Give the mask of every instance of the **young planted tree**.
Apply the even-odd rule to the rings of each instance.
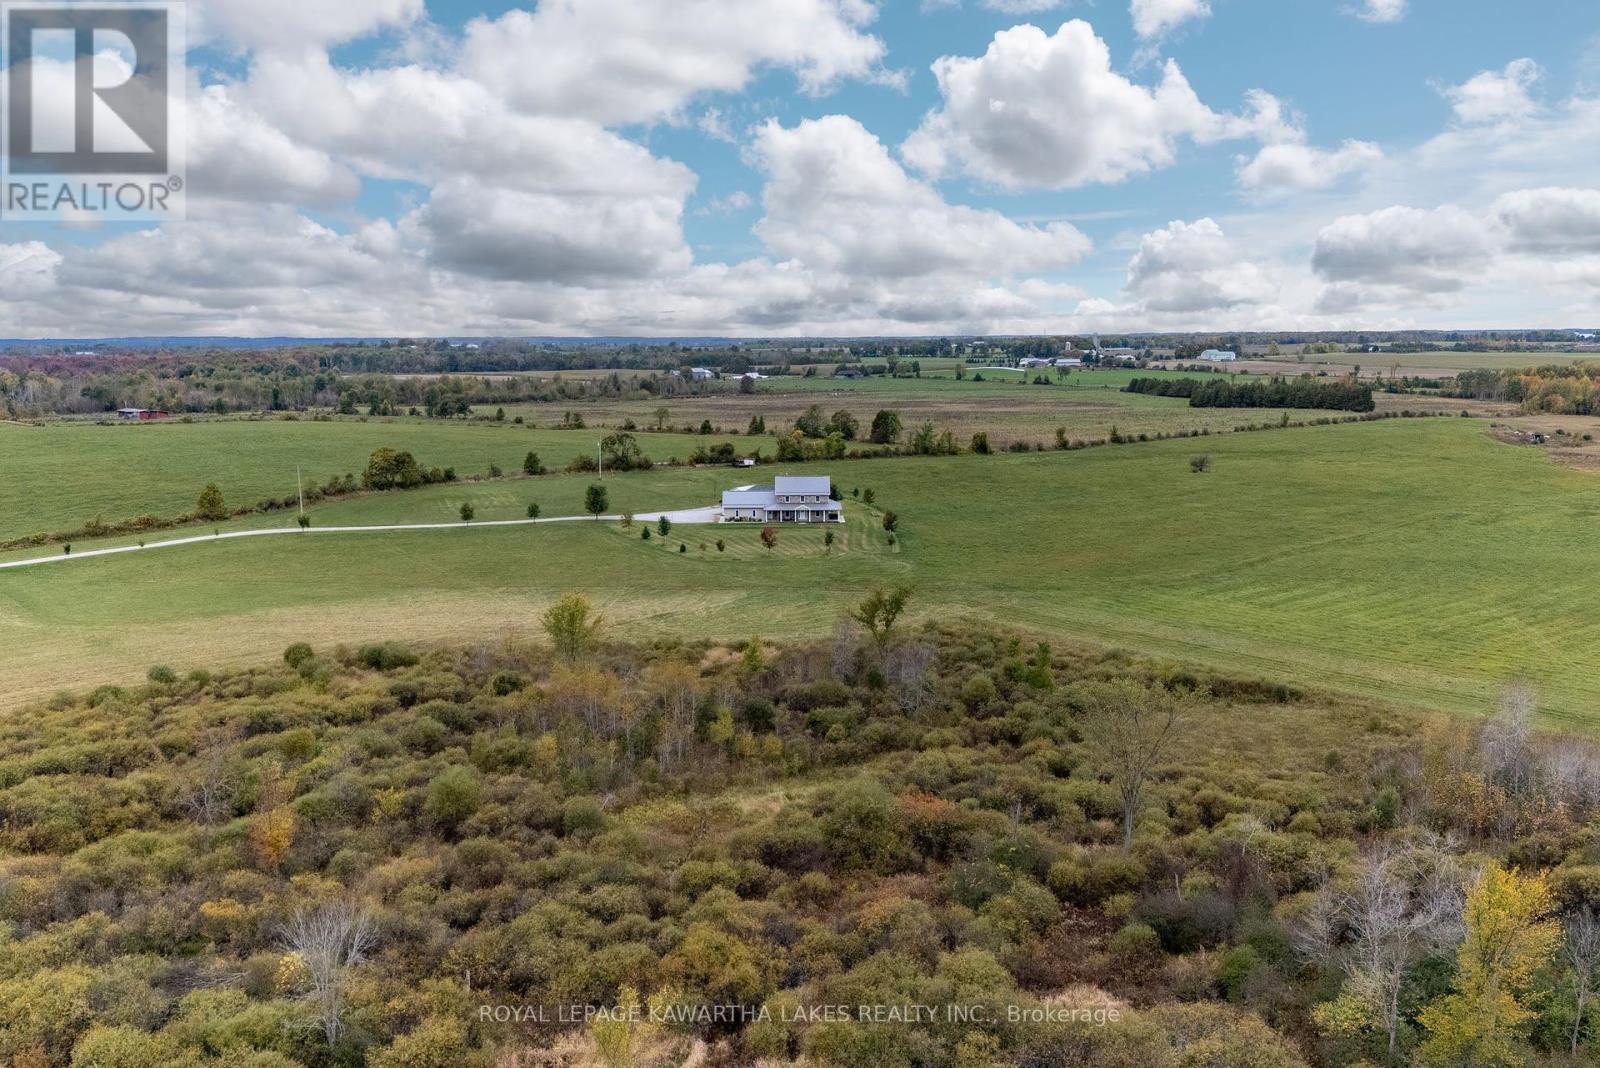
[[[609,497],[607,487],[597,484],[593,484],[587,487],[585,505],[587,510],[597,521],[609,509]]]
[[[1124,849],[1131,850],[1136,820],[1143,800],[1144,788],[1158,765],[1175,747],[1187,716],[1196,701],[1193,695],[1180,696],[1162,688],[1147,687],[1129,679],[1087,688],[1082,721],[1083,735],[1096,761],[1110,774],[1122,804]]]
[[[769,553],[774,549],[779,539],[779,535],[777,529],[772,526],[767,526],[761,531],[760,540]]]
[[[331,1047],[337,1045],[344,1030],[344,1010],[347,994],[349,972],[368,958],[377,942],[377,927],[374,916],[365,905],[343,902],[298,911],[281,930],[280,937],[284,949],[295,956],[304,968],[306,988],[303,995],[315,1023]]]
[[[218,521],[228,518],[228,512],[222,492],[214,482],[206,485],[199,495],[196,505],[196,516],[202,520],[211,521]]]
[[[541,513],[541,508],[539,504],[535,503],[530,503],[527,508],[527,519],[538,519]]]
[[[529,451],[526,456],[523,465],[523,471],[525,475],[532,476],[537,476],[545,473],[545,468],[536,452]]]
[[[559,659],[572,663],[584,659],[597,645],[602,619],[593,615],[592,605],[586,597],[576,593],[568,593],[545,612],[542,623]]]
[[[836,541],[836,532],[829,530],[824,533],[824,540],[825,548],[830,554]]]
[[[475,518],[475,507],[470,503],[463,503],[460,508],[460,517],[463,522],[472,522]]]
[[[663,515],[659,517],[657,526],[659,534],[663,537],[669,536],[672,529],[672,524],[670,520],[667,516]]]

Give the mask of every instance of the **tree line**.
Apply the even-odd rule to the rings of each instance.
[[[1352,382],[1324,380],[1303,376],[1295,379],[1274,378],[1266,381],[1240,382],[1186,378],[1135,378],[1124,388],[1124,392],[1167,397],[1188,398],[1192,408],[1283,408],[1337,410],[1356,412],[1373,412],[1376,407],[1372,386]]]

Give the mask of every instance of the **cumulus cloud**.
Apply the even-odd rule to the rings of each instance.
[[[208,0],[195,0],[188,5],[191,37],[195,41],[218,40],[241,50],[271,49],[293,50],[334,45],[359,38],[379,30],[408,26],[424,16],[424,0]]]
[[[1397,206],[1366,214],[1340,217],[1317,234],[1312,265],[1321,276],[1336,283],[1358,283],[1396,287],[1418,294],[1455,291],[1488,268],[1496,250],[1495,239],[1483,220],[1458,206],[1447,205],[1431,210]]]
[[[1112,69],[1109,49],[1086,21],[1067,21],[1053,36],[1029,24],[998,32],[982,57],[942,57],[932,66],[944,101],[900,147],[905,158],[920,171],[936,177],[961,173],[1008,188],[1070,188],[1098,182],[1111,183],[1173,163],[1181,138],[1205,142],[1242,134],[1248,126],[1216,113],[1201,102],[1175,62],[1168,62],[1156,87],[1138,85]]]
[[[1329,188],[1351,174],[1359,173],[1383,158],[1382,149],[1368,142],[1347,139],[1339,149],[1323,149],[1297,141],[1265,145],[1250,162],[1241,168],[1238,177],[1241,188],[1270,195]]]
[[[956,270],[987,278],[1060,268],[1077,263],[1089,250],[1089,240],[1067,222],[1034,227],[1017,223],[998,212],[949,204],[930,186],[909,176],[874,135],[851,117],[835,115],[785,128],[771,120],[758,130],[750,155],[766,176],[765,214],[755,231],[775,254],[844,273],[906,277]]]
[[[807,92],[822,92],[842,79],[874,76],[886,51],[882,41],[863,30],[877,12],[869,0],[657,0],[642,4],[634,0],[542,2],[533,11],[513,10],[496,19],[477,19],[467,27],[460,65],[515,108],[532,112],[584,117],[609,124],[649,122],[677,114],[700,93],[736,91],[746,86],[760,67],[792,69]]]
[[[1499,197],[1491,209],[1491,218],[1503,231],[1510,248],[1517,252],[1563,254],[1600,254],[1600,188],[1540,188],[1512,192]]]
[[[1408,10],[1408,0],[1363,0],[1362,4],[1351,10],[1356,17],[1373,24],[1391,24],[1403,20]]]
[[[1530,92],[1543,75],[1542,68],[1530,58],[1512,60],[1503,70],[1481,72],[1463,84],[1445,87],[1441,91],[1451,104],[1456,118],[1464,124],[1493,123],[1522,118],[1534,112],[1538,106]]]
[[[1135,32],[1142,38],[1148,39],[1160,36],[1188,21],[1209,16],[1211,12],[1208,0],[1131,0],[1130,12]]]
[[[187,97],[188,174],[191,196],[299,203],[333,203],[351,199],[360,193],[360,178],[322,149],[299,143],[241,102],[228,86],[214,85],[204,88],[192,87]]]
[[[1266,305],[1277,299],[1278,287],[1262,268],[1246,259],[1211,217],[1192,222],[1175,221],[1163,228],[1145,235],[1129,266],[1127,290],[1144,311],[1163,313],[1189,313],[1228,310],[1244,305]]]

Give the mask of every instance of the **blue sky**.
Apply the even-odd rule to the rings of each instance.
[[[1571,0],[1517,6],[1483,0],[882,0],[548,0],[524,4],[459,0],[193,0],[188,115],[191,173],[189,219],[159,224],[0,224],[0,306],[10,334],[556,334],[947,333],[1593,325],[1600,321],[1600,199],[1593,168],[1600,118],[1600,7]]]

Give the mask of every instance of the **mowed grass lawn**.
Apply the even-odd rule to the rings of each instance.
[[[231,508],[296,494],[296,466],[302,468],[307,486],[320,485],[335,475],[360,474],[373,450],[388,447],[410,450],[427,466],[454,467],[462,478],[486,475],[491,463],[510,473],[519,472],[527,452],[536,451],[545,465],[558,470],[579,455],[593,456],[606,430],[577,431],[535,430],[514,424],[430,421],[410,418],[361,420],[346,418],[333,421],[262,419],[108,426],[83,423],[55,423],[40,428],[0,423],[0,542],[43,532],[71,530],[98,516],[110,523],[148,514],[168,518],[192,511],[199,492],[210,481],[220,485]],[[705,438],[649,434],[639,436],[646,454],[663,461],[673,455],[686,459]]]
[[[850,546],[825,554],[817,531],[783,530],[780,553],[761,552],[753,529],[681,527],[667,543],[607,524],[250,540],[0,573],[0,674],[12,703],[68,686],[137,679],[154,662],[183,669],[274,658],[292,640],[356,643],[380,638],[470,640],[536,635],[541,608],[569,588],[592,594],[620,636],[823,635],[847,606],[876,584],[911,580],[922,615],[971,615],[1225,669],[1470,712],[1487,709],[1503,681],[1520,674],[1537,684],[1552,715],[1594,723],[1600,713],[1600,613],[1586,587],[1600,560],[1600,480],[1550,464],[1541,451],[1497,444],[1479,420],[1431,419],[1281,431],[1063,453],[841,463],[829,469],[845,489],[869,487],[902,518],[902,538],[893,552],[856,507]],[[520,515],[523,486],[538,486],[547,515],[579,511],[584,477],[424,490],[320,506],[315,522],[448,519],[469,498],[483,519]],[[638,511],[711,503],[717,491],[751,478],[733,470],[673,470],[608,479],[618,509]],[[1188,459],[1203,447],[1215,460],[1210,474],[1192,474]],[[727,553],[698,549],[719,536],[731,543]]]

